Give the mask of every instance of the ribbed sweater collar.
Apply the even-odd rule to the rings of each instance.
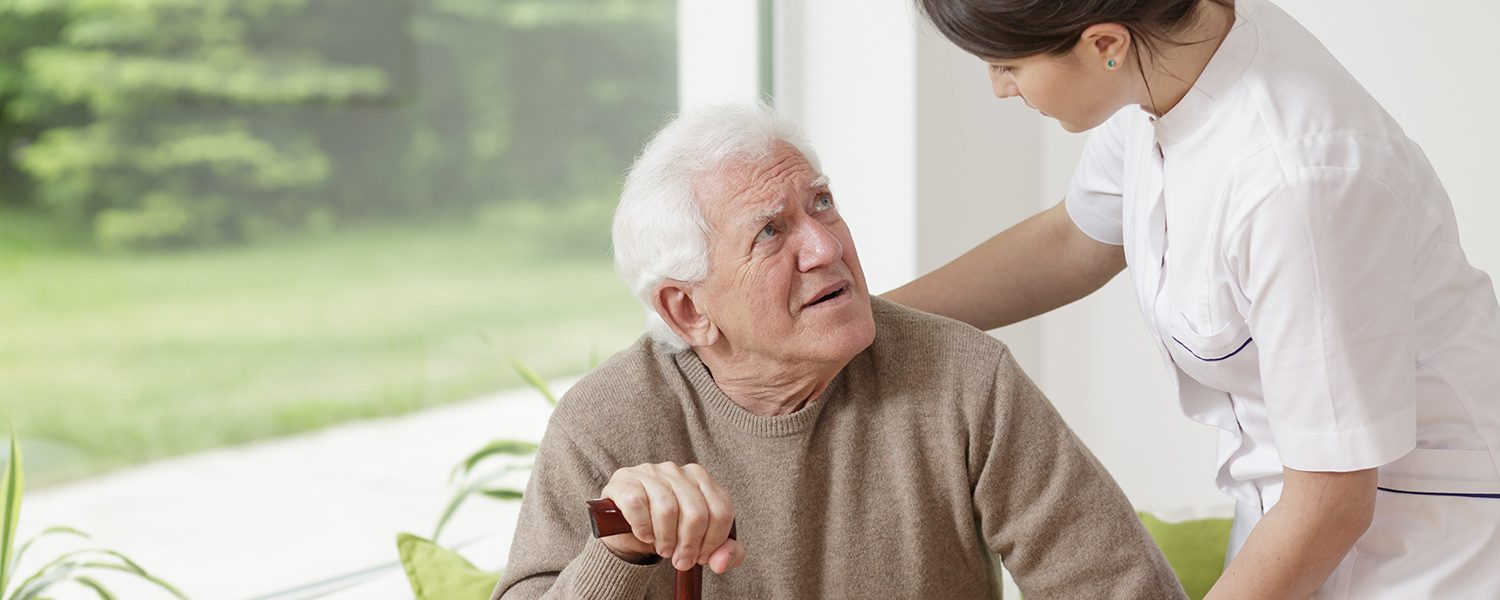
[[[848,366],[838,374],[821,395],[796,412],[778,416],[763,416],[752,413],[729,398],[717,385],[708,369],[695,352],[690,349],[676,353],[674,358],[678,367],[695,392],[702,405],[718,420],[728,423],[752,435],[760,437],[780,437],[793,435],[808,431],[816,422],[825,406],[841,395]]]

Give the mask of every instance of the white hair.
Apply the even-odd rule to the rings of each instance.
[[[689,283],[700,282],[709,275],[709,228],[701,209],[704,203],[721,199],[695,197],[695,183],[714,177],[734,163],[753,163],[769,157],[777,140],[797,148],[815,170],[819,169],[819,160],[796,126],[763,103],[704,106],[681,112],[654,135],[633,164],[626,178],[614,218],[612,236],[616,272],[645,308],[647,333],[658,342],[678,350],[688,347],[655,311],[652,297],[662,282],[671,279]],[[699,190],[715,188],[699,186]]]

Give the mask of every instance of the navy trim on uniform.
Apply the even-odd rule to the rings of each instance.
[[[1191,354],[1200,360],[1207,362],[1215,362],[1227,359],[1239,353],[1253,341],[1253,337],[1247,339],[1239,348],[1227,355],[1217,358],[1205,358],[1196,354],[1193,350],[1174,336],[1171,338]]]
[[[1474,498],[1495,499],[1500,499],[1500,494],[1461,493],[1449,492],[1424,492],[1418,491],[1400,490],[1383,487],[1377,487],[1377,490],[1395,493],[1415,495]]]

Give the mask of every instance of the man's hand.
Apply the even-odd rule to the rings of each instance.
[[[606,537],[601,540],[614,554],[628,561],[642,563],[654,553],[670,560],[677,570],[687,570],[696,565],[705,565],[719,575],[743,563],[745,556],[745,546],[727,536],[734,521],[734,506],[728,495],[701,466],[694,464],[646,464],[617,470],[602,491],[601,496],[613,500],[632,527],[631,533]]]

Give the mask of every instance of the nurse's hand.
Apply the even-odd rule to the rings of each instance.
[[[744,563],[745,547],[736,540],[728,538],[735,515],[734,505],[729,496],[702,466],[695,464],[680,465],[667,463],[645,464],[616,470],[600,496],[613,500],[632,529],[631,533],[602,538],[602,542],[619,558],[639,564],[649,562],[653,553],[669,559],[677,570],[687,570],[696,565],[706,565],[716,573],[722,573]]]

